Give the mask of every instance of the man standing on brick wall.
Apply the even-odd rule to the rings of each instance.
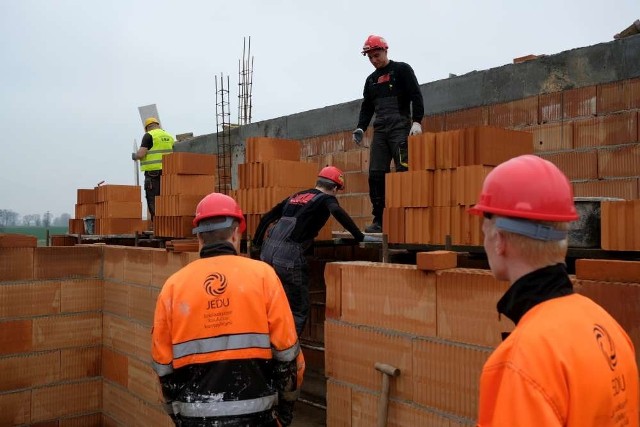
[[[353,141],[360,146],[362,142],[364,134],[374,114],[376,117],[373,124],[374,134],[370,149],[369,178],[369,189],[372,206],[373,223],[365,228],[365,232],[376,233],[382,232],[382,218],[385,205],[385,174],[389,172],[392,158],[397,172],[408,171],[408,136],[422,133],[421,123],[424,113],[423,97],[413,69],[406,63],[389,60],[387,55],[388,45],[384,38],[376,35],[370,35],[364,43],[362,54],[368,57],[375,70],[365,81],[363,96],[357,127],[353,134]]]
[[[606,311],[590,299],[575,293],[564,263],[567,251],[569,223],[579,218],[574,205],[571,185],[566,177],[555,165],[534,155],[524,155],[505,162],[495,168],[485,179],[479,201],[469,212],[483,216],[484,246],[492,272],[498,280],[508,280],[512,285],[497,304],[498,312],[513,320],[517,326],[496,349],[485,364],[481,374],[478,426],[552,426],[589,427],[638,426],[638,371],[633,344],[624,330]]]
[[[173,274],[165,283],[157,300],[152,333],[152,355],[154,368],[159,377],[167,411],[177,425],[185,427],[231,427],[250,426],[265,427],[288,426],[292,421],[294,404],[298,396],[304,370],[304,361],[299,344],[292,315],[282,286],[274,270],[266,263],[238,256],[241,239],[246,226],[242,210],[230,196],[212,192],[197,205],[194,224],[200,247],[200,258]]]
[[[256,230],[252,244],[256,252],[260,249],[260,259],[273,266],[283,284],[293,314],[298,335],[302,334],[309,312],[309,268],[304,254],[332,214],[339,223],[349,231],[357,241],[372,240],[372,236],[364,236],[347,212],[339,204],[335,194],[344,187],[343,173],[337,168],[330,165],[321,170],[316,183],[316,187],[296,193],[282,201],[263,216]],[[267,233],[270,224],[277,222]]]
[[[140,160],[141,169],[145,174],[144,187],[148,210],[153,223],[155,215],[155,197],[160,196],[160,186],[162,171],[162,157],[167,154],[173,152],[174,138],[168,133],[161,128],[158,119],[151,117],[145,120],[145,133],[142,138],[141,145],[137,153],[132,153],[132,159],[135,161]]]

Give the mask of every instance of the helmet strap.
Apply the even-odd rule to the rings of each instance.
[[[566,239],[568,235],[567,231],[556,229],[547,225],[532,222],[527,220],[501,217],[497,217],[495,223],[496,228],[505,231],[529,237],[533,239],[545,241],[560,241]]]
[[[204,232],[208,232],[222,229],[229,228],[233,225],[235,218],[231,217],[226,217],[224,221],[221,222],[211,223],[204,225],[199,225],[192,230],[193,234],[201,233]]]

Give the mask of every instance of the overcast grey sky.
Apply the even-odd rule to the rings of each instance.
[[[242,57],[243,37],[250,37],[254,59],[253,122],[359,99],[365,78],[373,69],[359,51],[368,34],[384,35],[390,45],[389,57],[412,65],[421,84],[459,74],[501,66],[527,54],[549,54],[605,42],[640,17],[637,0],[598,1],[592,0],[464,0],[368,1],[328,0],[312,2],[298,0],[178,1],[0,0],[0,127],[5,144],[0,157],[0,209],[10,209],[23,215],[50,211],[54,217],[66,212],[73,216],[77,188],[92,188],[102,180],[110,184],[133,184],[132,143],[143,135],[137,107],[156,103],[164,129],[175,135],[181,133],[207,134],[215,132],[215,75],[230,75],[232,120],[236,120],[238,60]]]

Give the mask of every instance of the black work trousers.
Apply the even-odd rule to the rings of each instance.
[[[145,196],[150,217],[153,222],[155,215],[155,197],[160,196],[160,186],[162,171],[146,171],[144,181]]]
[[[303,263],[299,264],[294,267],[285,267],[274,263],[273,267],[281,281],[287,297],[293,316],[297,333],[299,337],[303,330],[309,315],[310,306],[309,289],[309,268],[305,258]]]
[[[374,133],[370,150],[369,177],[369,192],[372,205],[372,212],[375,223],[382,224],[382,216],[385,205],[385,174],[391,171],[390,165],[393,159],[395,171],[400,172],[408,170],[408,136],[412,122],[408,118],[397,115],[392,115],[385,117],[378,117],[374,122]]]

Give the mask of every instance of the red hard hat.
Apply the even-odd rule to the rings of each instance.
[[[240,223],[239,228],[241,234],[246,228],[246,222],[244,216],[240,207],[233,198],[224,194],[214,192],[204,197],[197,205],[195,217],[193,221],[193,226],[197,227],[200,221],[208,218],[219,217],[229,217],[237,219]]]
[[[380,36],[374,35],[370,35],[364,43],[363,47],[362,54],[365,55],[370,51],[378,49],[388,49],[388,44],[384,38]]]
[[[318,177],[324,178],[329,180],[337,184],[338,191],[344,189],[344,177],[342,171],[336,167],[332,166],[327,166],[322,169],[318,175]]]
[[[578,219],[573,199],[573,193],[571,185],[567,178],[554,164],[535,155],[524,155],[511,159],[499,165],[488,174],[484,181],[478,203],[469,209],[470,213],[478,215],[489,213],[504,216],[535,220],[558,222],[568,222]]]

